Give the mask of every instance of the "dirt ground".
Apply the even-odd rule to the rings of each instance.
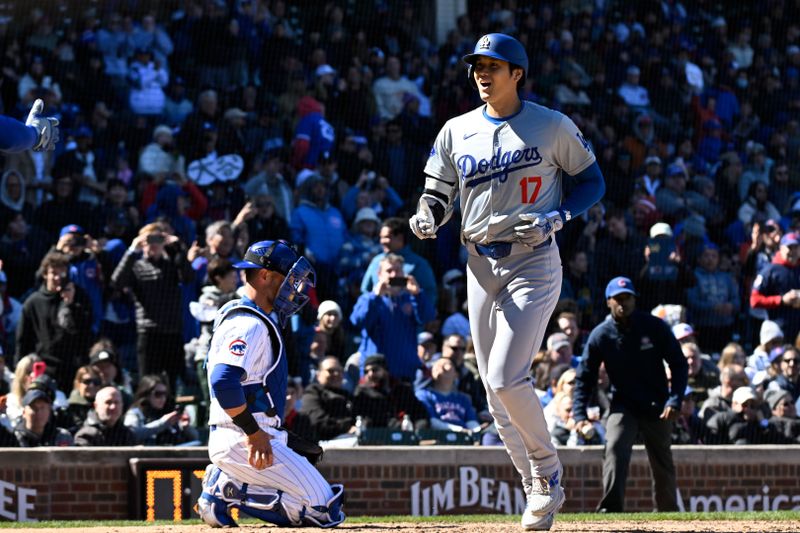
[[[632,520],[628,521],[579,522],[557,521],[551,532],[568,533],[624,533],[657,532],[706,533],[761,532],[800,532],[800,522],[784,521],[700,521],[688,522]],[[412,523],[405,522],[366,524],[345,524],[331,531],[342,531],[362,533],[416,532],[433,533],[491,533],[522,532],[520,526],[511,522],[496,522],[492,523],[476,521],[472,523],[458,523],[436,522]],[[130,533],[142,531],[146,533],[212,533],[221,531],[201,525],[169,525],[138,528],[132,527],[62,528],[15,529],[16,532],[23,531],[33,533],[85,533],[89,532]],[[241,532],[256,531],[260,533],[274,533],[290,531],[294,533],[320,533],[318,528],[293,528],[289,530],[265,525],[246,525],[239,528]]]

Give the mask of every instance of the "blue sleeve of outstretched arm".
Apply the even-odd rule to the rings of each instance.
[[[24,123],[12,118],[0,115],[0,151],[7,152],[21,152],[33,148],[37,141],[38,137],[36,129],[25,125]]]
[[[586,211],[603,197],[605,190],[605,183],[602,173],[598,164],[595,162],[572,178],[576,181],[576,185],[561,205],[559,209],[562,213],[562,218],[565,220],[574,218]],[[563,216],[566,212],[570,213],[570,217]]]

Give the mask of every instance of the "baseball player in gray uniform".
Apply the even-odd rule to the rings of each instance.
[[[456,198],[460,198],[462,213],[461,235],[468,252],[468,310],[479,370],[496,427],[519,474],[528,497],[521,523],[525,530],[549,530],[565,497],[560,483],[563,469],[550,439],[540,403],[534,391],[530,373],[533,356],[540,347],[548,321],[558,299],[562,280],[562,268],[554,233],[601,198],[605,189],[604,180],[588,143],[572,121],[559,112],[519,99],[518,92],[528,71],[528,59],[524,48],[515,38],[502,34],[487,34],[478,41],[473,52],[462,59],[469,65],[469,78],[485,105],[448,121],[437,136],[425,168],[425,188],[409,226],[419,239],[434,238],[438,228],[450,218]],[[563,198],[562,183],[565,174],[576,182],[568,198]]]
[[[223,306],[218,312],[207,360],[209,387],[211,398],[209,421],[210,432],[208,448],[212,464],[208,466],[202,483],[203,491],[198,501],[198,512],[205,523],[214,527],[236,527],[229,511],[232,507],[278,526],[307,526],[330,527],[340,524],[346,518],[342,510],[343,486],[329,484],[308,460],[294,451],[280,425],[286,399],[288,372],[286,354],[276,320],[282,324],[308,301],[308,290],[315,285],[315,272],[305,257],[298,256],[285,241],[262,241],[250,245],[243,260],[233,266],[246,270],[245,296]]]

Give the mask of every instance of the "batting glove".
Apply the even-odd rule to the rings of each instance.
[[[41,152],[54,150],[56,144],[59,140],[59,131],[58,127],[59,123],[58,119],[51,117],[44,117],[40,116],[44,109],[44,103],[41,99],[37,99],[34,103],[25,123],[27,126],[31,126],[35,128],[38,134],[37,142],[34,146],[32,150]]]
[[[420,197],[416,214],[409,219],[409,225],[413,233],[420,239],[425,239],[436,238],[436,234],[437,228],[433,212],[429,203],[424,197]]]
[[[562,219],[561,214],[557,211],[552,211],[546,214],[532,213],[525,213],[518,215],[523,224],[514,228],[518,240],[527,246],[534,247],[544,242],[556,232],[563,228],[564,223]]]

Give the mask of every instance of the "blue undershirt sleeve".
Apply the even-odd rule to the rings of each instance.
[[[245,397],[241,383],[241,379],[245,373],[244,369],[235,366],[224,364],[217,364],[214,368],[210,377],[210,381],[213,394],[223,409],[228,409],[238,407],[246,403]]]
[[[598,164],[595,162],[572,178],[576,183],[569,195],[563,202],[559,208],[562,218],[565,222],[574,218],[586,211],[603,197],[605,190],[605,184],[603,176]],[[565,216],[567,212],[571,216]]]
[[[0,115],[0,151],[7,152],[21,152],[32,148],[36,143],[38,138],[38,134],[35,128],[25,125],[24,123],[12,118]]]

